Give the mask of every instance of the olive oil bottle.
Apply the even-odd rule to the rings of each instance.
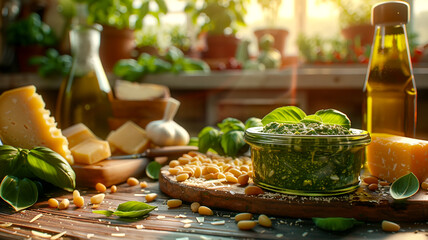
[[[105,138],[109,131],[108,119],[112,113],[110,101],[113,96],[109,83],[101,63],[99,56],[100,33],[103,28],[99,25],[91,25],[79,24],[74,26],[70,33],[70,41],[73,54],[73,63],[71,71],[69,75],[63,82],[60,88],[57,102],[56,113],[56,119],[62,129],[66,128],[77,123],[83,123],[96,134],[99,138]]]
[[[406,24],[409,19],[409,7],[407,3],[395,1],[393,2],[386,2],[375,5],[372,10],[372,22],[375,26],[375,34],[364,88],[365,100],[363,106],[363,128],[367,130],[371,133],[388,133],[402,136],[415,137],[417,113],[417,92],[410,57],[406,29]]]

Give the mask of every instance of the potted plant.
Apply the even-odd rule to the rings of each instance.
[[[135,39],[134,30],[141,29],[143,28],[143,20],[147,15],[151,15],[159,21],[159,17],[163,14],[166,14],[168,10],[165,0],[147,0],[136,3],[132,0],[123,0],[119,1],[115,0],[105,0],[101,1],[97,0],[77,0],[75,1],[87,3],[88,9],[88,23],[98,23],[104,26],[101,34],[100,57],[106,71],[111,72],[112,69],[115,63],[120,59],[130,58],[135,47]],[[152,5],[157,5],[157,8],[153,8]]]
[[[240,26],[245,26],[244,16],[246,13],[246,4],[249,0],[224,0],[220,1],[216,0],[205,0],[201,6],[197,6],[196,0],[191,0],[186,6],[185,11],[190,14],[194,24],[197,24],[198,20],[202,20],[201,33],[205,34],[206,38],[206,48],[202,53],[202,58],[225,59],[233,58],[240,40],[235,35],[235,34]]]
[[[145,53],[147,53],[151,55],[158,55],[159,46],[158,41],[158,36],[156,30],[157,29],[149,28],[145,28],[134,32],[136,33],[135,34],[136,46],[136,57],[140,56],[140,54]]]
[[[273,47],[279,51],[283,56],[284,54],[286,39],[289,33],[286,29],[278,27],[278,15],[279,9],[282,3],[282,0],[256,0],[263,10],[266,26],[265,28],[259,29],[254,31],[259,43],[263,36],[269,34],[273,36],[274,40]]]

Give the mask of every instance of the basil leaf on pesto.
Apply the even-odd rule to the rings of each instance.
[[[307,116],[303,119],[300,121],[303,123],[322,123],[322,118],[320,116],[314,115],[309,115]]]
[[[307,116],[306,115],[300,108],[293,106],[285,106],[287,107],[283,107],[277,108],[268,114],[262,119],[262,123],[264,126],[272,122],[285,123],[298,123]]]
[[[315,113],[315,115],[320,117],[322,119],[322,123],[332,125],[340,125],[344,127],[349,129],[351,126],[351,122],[347,115],[337,110],[333,109],[327,109],[323,110],[320,110]]]
[[[411,173],[405,175],[399,178],[393,182],[390,188],[390,193],[393,198],[397,200],[409,198],[410,197],[417,193],[419,189],[419,182],[417,177],[411,172]]]

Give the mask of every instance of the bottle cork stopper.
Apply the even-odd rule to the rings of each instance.
[[[372,25],[385,24],[389,25],[400,24],[405,24],[409,22],[410,14],[410,8],[408,3],[401,1],[391,1],[387,2],[384,2],[374,5],[372,9],[372,20],[371,18]]]

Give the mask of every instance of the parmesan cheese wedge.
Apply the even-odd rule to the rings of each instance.
[[[107,141],[100,140],[92,138],[88,138],[90,139],[85,140],[71,148],[72,154],[76,163],[87,164],[93,164],[105,159],[111,156],[111,153],[109,145]]]
[[[70,149],[77,145],[78,144],[88,139],[98,139],[95,135],[87,126],[82,123],[78,123],[63,130],[62,132],[63,134],[67,139],[69,143],[69,147]]]
[[[367,148],[367,165],[371,174],[377,177],[385,180],[391,183],[398,178],[411,172],[413,172],[418,178],[421,183],[428,177],[428,141],[386,134],[376,133],[371,134],[372,141]]]
[[[112,148],[117,149],[124,153],[129,154],[134,154],[141,153],[149,147],[149,140],[145,130],[133,122],[132,121],[128,121],[116,130],[112,132],[108,135],[107,140]]]
[[[56,126],[55,119],[50,116],[50,111],[45,109],[45,103],[40,95],[36,93],[36,87],[32,85],[9,90],[4,92],[0,96],[0,137],[3,143],[9,145],[22,148],[31,149],[37,146],[43,146],[48,147],[62,156],[71,164],[73,164],[73,158],[69,149],[67,140]]]

